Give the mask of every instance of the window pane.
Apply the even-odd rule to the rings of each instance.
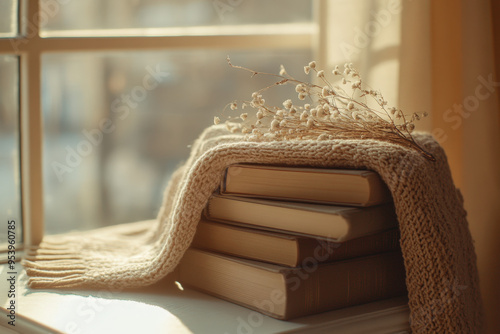
[[[13,37],[17,35],[18,29],[18,1],[14,0],[0,0],[0,37]]]
[[[9,220],[15,220],[16,224],[16,228],[15,233],[17,242],[21,242],[22,238],[20,177],[19,130],[19,79],[18,58],[15,56],[0,55],[0,186],[0,215],[1,219],[0,230],[0,244],[7,242],[7,228]]]
[[[44,177],[45,221],[48,234],[78,228],[88,228],[143,219],[154,219],[160,207],[164,189],[172,171],[189,155],[189,146],[205,127],[213,124],[213,116],[219,116],[227,103],[235,99],[248,100],[252,92],[274,82],[274,78],[256,76],[251,79],[248,72],[229,68],[225,59],[229,53],[234,63],[277,74],[281,63],[303,80],[303,64],[311,58],[310,50],[260,51],[235,51],[179,50],[164,52],[142,52],[122,54],[49,54],[43,56],[42,89],[44,132]],[[290,91],[276,86],[275,94],[265,98],[279,105]]]
[[[250,1],[238,0],[111,0],[104,1],[100,0],[72,1],[65,4],[55,5],[53,0],[40,0],[42,12],[46,13],[47,22],[42,28],[42,32],[57,30],[117,29],[132,29],[178,27],[208,26],[221,25],[271,24],[304,22],[312,22],[312,0],[254,0]],[[149,31],[143,31],[145,35]]]

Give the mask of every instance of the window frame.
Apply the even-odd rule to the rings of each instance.
[[[317,17],[323,1],[313,0],[313,19],[311,23],[303,24],[268,24],[243,26],[198,27],[178,29],[170,28],[149,30],[147,36],[136,33],[130,29],[108,30],[96,30],[53,32],[41,34],[40,23],[43,18],[41,14],[39,0],[18,0],[18,33],[16,37],[8,38],[0,38],[0,54],[19,56],[19,110],[21,202],[21,210],[24,247],[35,246],[41,242],[44,234],[44,220],[42,156],[43,137],[41,101],[41,58],[44,53],[50,53],[114,51],[135,51],[203,48],[210,49],[252,49],[267,48],[278,49],[309,48],[317,55],[319,30]]]

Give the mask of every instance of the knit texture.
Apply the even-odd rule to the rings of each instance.
[[[242,136],[230,134],[221,126],[213,126],[206,129],[195,143],[188,161],[174,173],[166,189],[163,204],[155,223],[143,222],[114,226],[83,232],[76,232],[62,235],[46,236],[38,248],[30,251],[24,263],[31,288],[48,288],[87,289],[136,287],[152,284],[173,271],[192,241],[199,220],[210,196],[218,187],[224,169],[231,164],[244,163],[341,168],[369,169],[378,172],[392,192],[401,232],[401,246],[405,263],[411,315],[410,323],[413,333],[480,333],[482,316],[475,253],[460,192],[454,186],[445,154],[437,142],[429,135],[415,134],[416,141],[437,158],[436,162],[428,161],[416,152],[395,144],[373,140],[325,140],[251,142],[243,140]]]

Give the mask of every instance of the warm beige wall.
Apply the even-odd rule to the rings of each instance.
[[[500,6],[497,0],[492,1],[492,8],[485,2],[444,0],[433,1],[431,10],[432,36],[433,129],[440,128],[444,130],[446,139],[441,142],[447,153],[455,182],[463,193],[471,232],[473,237],[478,258],[479,275],[486,316],[487,333],[500,333],[500,261],[497,256],[500,252],[500,244],[497,240],[500,236],[500,146],[499,87],[483,85],[484,81],[498,81],[498,56],[495,62],[493,40],[497,40],[496,51],[498,55],[498,28],[492,35],[493,27],[499,27]],[[445,117],[446,111],[456,105],[465,104],[465,101],[477,101],[479,105],[471,110],[462,109],[464,114],[450,113]],[[461,120],[450,122],[450,116],[455,117],[460,116]],[[492,14],[498,18],[492,20]]]

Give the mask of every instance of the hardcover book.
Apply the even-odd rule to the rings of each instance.
[[[214,194],[210,199],[205,210],[206,217],[211,220],[223,221],[229,224],[244,224],[248,226],[256,226],[260,228],[276,230],[328,239],[337,242],[341,242],[381,232],[396,227],[398,224],[392,203],[363,208],[280,201],[246,198]]]
[[[393,297],[406,294],[405,273],[401,252],[393,252],[341,261],[319,264],[313,261],[303,268],[291,268],[232,257],[189,248],[179,265],[179,282],[184,286],[189,286],[207,293],[261,312],[272,317],[285,320]]]
[[[222,180],[220,190],[221,194],[249,197],[258,197],[291,200],[305,202],[315,202],[346,205],[363,206],[371,206],[391,201],[392,197],[387,187],[378,174],[372,171],[362,170],[305,168],[239,164],[230,166],[225,170]]]
[[[372,235],[355,239],[342,243],[328,242],[320,239],[274,232],[210,221],[203,219],[199,223],[195,237],[191,246],[197,248],[219,253],[292,267],[297,267],[307,262],[309,258],[314,258],[319,262],[330,262],[391,251],[399,250],[399,229],[395,228]]]

